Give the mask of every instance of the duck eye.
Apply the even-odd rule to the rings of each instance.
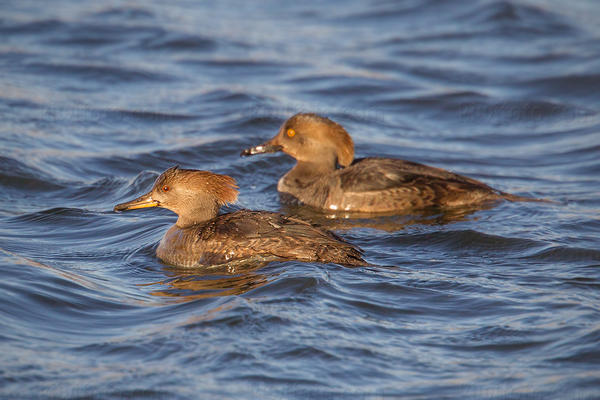
[[[291,138],[295,136],[296,133],[295,130],[290,128],[290,129],[287,130],[287,136]]]
[[[164,185],[162,189],[164,190],[162,191],[168,192],[170,189],[170,187],[166,185]]]

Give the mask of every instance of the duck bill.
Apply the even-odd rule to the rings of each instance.
[[[240,155],[243,156],[249,156],[258,154],[271,153],[277,152],[283,149],[282,145],[272,144],[268,142],[263,144],[259,145],[243,150]]]
[[[161,204],[157,201],[152,199],[151,193],[147,193],[133,200],[124,203],[118,204],[114,207],[114,211],[123,211],[144,208],[153,207],[157,207]]]

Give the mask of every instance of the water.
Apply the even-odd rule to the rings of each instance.
[[[0,7],[0,259],[0,398],[277,398],[600,399],[600,3],[593,1],[490,0],[442,1],[267,2],[259,5],[242,2],[74,1],[43,2],[7,0]],[[467,174],[507,192],[550,199],[556,204],[504,203],[488,209],[346,221],[280,207],[275,182],[293,163],[285,154],[240,159],[239,151],[272,137],[284,119],[299,111],[320,112],[345,125],[355,140],[357,155],[403,157]],[[350,269],[335,265],[282,262],[233,274],[169,268],[156,260],[153,249],[175,216],[164,209],[115,214],[111,207],[148,189],[158,173],[175,164],[229,174],[241,184],[239,207],[300,213],[331,228],[363,248],[368,261],[380,267]]]

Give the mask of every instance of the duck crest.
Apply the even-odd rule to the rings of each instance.
[[[352,162],[354,158],[354,144],[352,138],[344,128],[339,124],[326,117],[321,116],[313,113],[299,113],[290,118],[290,122],[294,120],[310,123],[315,122],[327,125],[330,128],[323,132],[324,138],[335,149],[337,157],[337,162],[340,166],[345,167],[349,166]]]
[[[225,175],[214,174],[206,171],[207,175],[205,179],[206,179],[206,183],[209,187],[208,190],[212,192],[222,205],[223,205],[237,201],[238,195],[237,185],[235,179],[229,176]]]
[[[166,170],[160,177],[155,184],[156,187],[160,187],[166,183],[172,181],[175,177],[189,187],[200,189],[201,191],[209,193],[215,197],[219,205],[223,205],[235,202],[238,197],[238,187],[235,179],[227,175],[216,174],[208,171],[182,169],[176,165]]]
[[[353,141],[350,136],[344,128],[340,125],[330,120],[329,121],[333,124],[334,128],[331,133],[336,144],[336,149],[338,161],[338,164],[343,167],[349,166],[352,162],[354,158],[354,145]]]

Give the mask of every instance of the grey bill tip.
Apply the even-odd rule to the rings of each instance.
[[[240,154],[240,156],[249,156],[257,154],[270,153],[276,152],[282,150],[282,146],[278,145],[262,144],[243,150]]]

